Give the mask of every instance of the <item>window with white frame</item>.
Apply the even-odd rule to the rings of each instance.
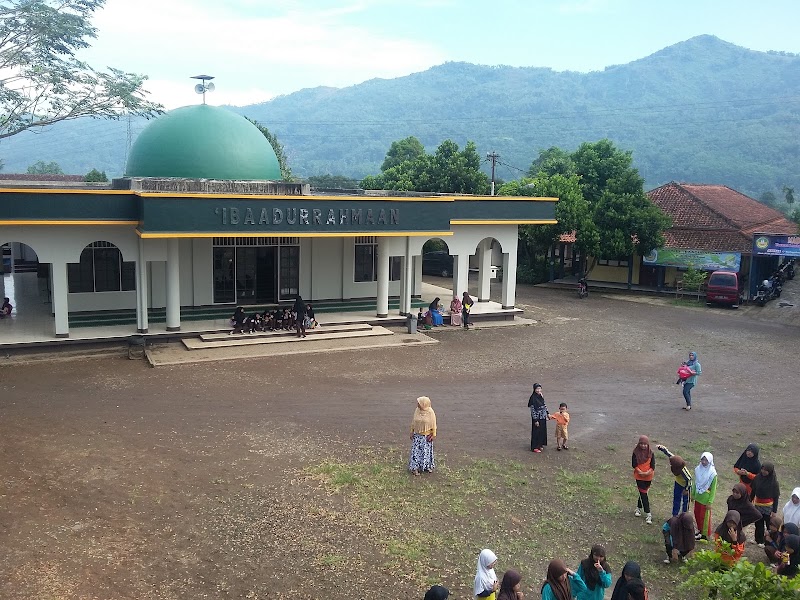
[[[354,282],[364,282],[377,281],[377,238],[373,236],[361,236],[355,238],[354,251]],[[401,277],[401,257],[390,257],[389,266],[389,277],[390,281],[399,281]]]
[[[68,289],[70,293],[94,292],[131,291],[137,289],[135,280],[136,268],[135,262],[131,261],[127,262],[123,261],[121,253],[115,245],[109,242],[98,241],[89,245],[82,251],[79,263],[68,263]]]

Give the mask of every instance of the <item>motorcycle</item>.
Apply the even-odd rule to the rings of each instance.
[[[585,278],[581,278],[578,282],[578,295],[580,299],[586,298],[589,295],[587,282]]]
[[[758,287],[754,300],[758,305],[764,307],[768,301],[781,297],[782,287],[779,276],[775,275],[763,281]]]

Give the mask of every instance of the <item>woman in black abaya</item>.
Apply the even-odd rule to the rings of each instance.
[[[531,429],[531,452],[540,453],[547,444],[547,423],[549,414],[542,393],[542,386],[536,382],[533,387],[533,392],[529,398],[528,405],[530,409],[532,422]]]

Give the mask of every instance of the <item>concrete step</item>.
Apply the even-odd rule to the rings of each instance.
[[[299,339],[295,336],[267,336],[258,337],[254,335],[229,335],[222,339],[206,342],[198,338],[182,338],[182,344],[189,350],[198,350],[214,348],[227,348],[247,346],[254,346],[281,343],[301,343],[320,340],[343,340],[364,337],[390,336],[395,334],[391,331],[380,326],[352,331],[345,331],[329,333],[321,332],[317,335]]]
[[[249,339],[259,339],[277,337],[292,337],[296,338],[296,332],[293,328],[292,330],[283,330],[262,332],[258,332],[251,334],[235,334],[232,337],[229,332],[221,333],[201,334],[200,339],[205,342],[222,340],[239,339],[246,337]],[[367,323],[358,323],[354,324],[326,324],[314,329],[307,330],[308,337],[316,337],[323,333],[329,333],[351,331],[368,330],[372,327]]]

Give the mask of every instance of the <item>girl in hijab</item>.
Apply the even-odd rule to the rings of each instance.
[[[418,475],[422,472],[432,472],[435,468],[435,462],[433,442],[437,432],[435,413],[431,407],[431,401],[427,396],[417,398],[417,403],[412,420],[410,438],[412,442],[409,464],[409,469],[414,475]]]
[[[528,402],[528,406],[530,410],[532,423],[531,426],[531,440],[530,447],[532,452],[537,453],[541,453],[543,449],[547,444],[547,423],[549,415],[542,392],[542,387],[539,383],[534,383],[533,390]]]
[[[516,570],[510,569],[504,573],[497,598],[497,600],[524,600],[524,596],[521,590],[521,575]]]
[[[786,523],[782,525],[779,536],[778,549],[774,554],[775,562],[782,562],[786,561],[785,556],[787,553],[787,541],[790,536],[800,536],[800,528],[796,525],[792,523]]]
[[[456,295],[451,302],[450,307],[450,318],[452,326],[461,326],[461,320],[462,304],[460,300]]]
[[[606,588],[611,587],[612,579],[610,572],[610,568],[606,560],[606,553],[605,548],[600,544],[593,545],[587,558],[581,561],[576,574],[583,580],[586,585],[587,591],[578,595],[578,600],[603,600]]]
[[[714,534],[715,546],[716,552],[720,553],[722,561],[727,565],[731,566],[740,559],[744,551],[746,539],[741,526],[741,519],[739,514],[735,509],[727,512],[723,521],[716,529]],[[722,545],[722,541],[727,542],[730,546],[730,551]]]
[[[782,545],[784,541],[783,524],[782,520],[778,517],[771,517],[769,525],[765,535],[765,545],[764,550],[769,562],[774,564],[779,562],[781,558],[781,553]]]
[[[469,329],[469,318],[472,307],[474,303],[474,301],[466,290],[463,294],[461,302],[462,302],[462,319],[463,325],[465,329]]]
[[[648,436],[641,435],[633,452],[632,459],[633,474],[639,494],[639,498],[634,515],[639,518],[644,511],[646,518],[646,524],[652,524],[652,516],[649,501],[648,492],[654,476],[655,462],[655,457],[650,447]]]
[[[497,562],[497,557],[490,549],[483,549],[480,553],[477,563],[477,571],[474,584],[474,596],[483,600],[496,600],[496,594],[499,588],[499,584],[494,569]]]
[[[639,564],[633,561],[628,561],[624,566],[621,575],[617,581],[612,594],[611,600],[628,600],[629,590],[635,588],[641,580],[641,570]]]
[[[697,382],[697,377],[702,373],[700,364],[697,358],[697,353],[693,351],[689,352],[688,359],[685,365],[691,369],[692,375],[683,382],[683,395],[686,405],[683,410],[691,410],[692,404],[691,391]]]
[[[735,510],[740,513],[742,526],[744,528],[762,518],[761,514],[755,507],[749,499],[749,496],[744,483],[738,483],[733,487],[731,495],[727,499],[727,504],[728,510]]]
[[[777,515],[780,491],[778,482],[773,463],[767,462],[763,463],[760,471],[753,481],[752,488],[753,503],[762,515],[762,519],[755,522],[755,539],[759,546],[764,549],[765,535],[765,529],[771,516]]]
[[[424,597],[424,600],[447,600],[450,594],[449,590],[447,588],[440,585],[434,585],[427,591]]]
[[[557,559],[550,562],[548,567],[546,579],[542,587],[541,592],[542,600],[572,600],[575,596],[580,597],[587,589],[584,582],[575,572],[568,568],[562,560]]]
[[[704,452],[701,456],[700,462],[695,469],[693,488],[694,508],[694,514],[699,532],[698,539],[708,539],[711,535],[711,507],[715,498],[717,483],[717,472],[714,465],[713,455],[709,452]]]
[[[777,570],[777,574],[784,576],[790,579],[794,578],[800,571],[800,536],[792,534],[786,536],[785,543],[785,549],[782,555],[782,561]]]
[[[789,501],[784,505],[783,512],[783,523],[793,523],[800,526],[800,487],[793,488],[793,490]]]
[[[695,549],[695,522],[691,513],[687,512],[683,512],[678,516],[674,516],[665,523],[662,530],[664,536],[666,556],[664,563],[669,564],[674,560],[685,560],[688,555]]]
[[[306,337],[306,305],[301,296],[297,294],[292,310],[294,314],[295,326],[297,337],[304,338]]]
[[[675,481],[673,492],[673,502],[672,515],[676,516],[681,512],[688,511],[689,495],[692,485],[693,478],[685,460],[669,451],[669,449],[662,445],[658,445],[657,449],[663,453],[669,458],[670,470],[674,477]]]
[[[748,498],[750,497],[752,482],[761,470],[761,464],[759,460],[759,446],[751,442],[746,448],[744,452],[740,455],[733,468],[734,473],[739,477],[741,482],[746,488]]]
[[[436,297],[429,306],[429,313],[431,316],[432,321],[432,325],[435,327],[443,325],[443,318],[440,311],[441,307],[440,302],[440,298]]]

